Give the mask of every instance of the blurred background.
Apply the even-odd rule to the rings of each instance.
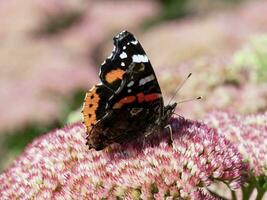
[[[113,47],[112,38],[119,32],[125,29],[135,34],[143,46],[155,69],[166,102],[171,98],[177,86],[191,71],[193,75],[176,97],[177,101],[193,97],[204,96],[202,101],[178,104],[177,113],[188,118],[201,120],[205,113],[217,109],[246,114],[263,112],[267,110],[267,1],[261,0],[148,0],[32,0],[25,1],[14,0],[0,1],[0,138],[0,172],[4,170],[23,150],[34,138],[56,128],[81,120],[81,107],[85,93],[93,85],[99,82],[98,73],[100,65],[110,53]]]

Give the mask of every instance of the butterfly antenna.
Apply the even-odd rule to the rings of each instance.
[[[193,73],[189,73],[187,77],[183,80],[183,82],[179,85],[178,86],[175,91],[175,93],[171,99],[169,101],[167,105],[169,105],[173,100],[177,94],[183,86],[188,79],[189,79],[192,74]]]
[[[176,116],[180,117],[182,116],[174,112],[172,114],[176,115]]]
[[[198,96],[200,97],[188,99],[179,101],[179,102],[176,103],[179,104],[192,101],[199,100],[203,98],[202,96]]]
[[[199,100],[203,98],[202,96],[198,96],[200,97],[189,99],[184,100],[177,102],[175,103],[178,104],[179,104],[192,101],[197,100]],[[176,113],[175,112],[174,110],[172,113],[173,114],[179,117],[183,117],[182,116]]]

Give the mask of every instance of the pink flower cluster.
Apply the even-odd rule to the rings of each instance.
[[[166,132],[155,134],[144,143],[143,139],[138,139],[123,145],[115,144],[101,151],[89,150],[86,145],[86,134],[83,126],[79,123],[50,133],[38,138],[27,147],[22,155],[15,161],[13,165],[0,176],[0,196],[4,199],[31,199],[37,197],[41,199],[99,199],[103,198],[110,199],[120,198],[127,199],[171,199],[180,197],[194,199],[216,199],[216,197],[204,192],[204,189],[216,181],[222,181],[228,184],[232,189],[236,189],[242,184],[247,167],[237,149],[227,140],[213,129],[201,123],[180,118],[172,118],[171,123],[173,130],[173,141],[172,146],[168,144],[170,135]]]
[[[207,125],[215,127],[218,131],[219,134],[224,136],[237,146],[239,150],[244,157],[244,159],[248,161],[250,165],[250,170],[254,176],[258,176],[262,175],[267,176],[267,112],[263,114],[252,115],[244,116],[233,114],[226,113],[222,112],[214,112],[206,117],[205,121]]]

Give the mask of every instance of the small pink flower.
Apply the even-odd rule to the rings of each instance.
[[[237,146],[239,150],[244,157],[244,159],[248,161],[250,170],[254,176],[267,175],[267,113],[263,114],[252,115],[244,116],[239,115],[220,112],[214,112],[206,117],[205,121],[207,125],[215,127],[220,135],[223,135]]]
[[[229,184],[234,189],[241,185],[247,169],[242,157],[234,146],[222,136],[218,135],[216,131],[201,123],[181,118],[177,119],[173,118],[170,122],[173,128],[173,141],[172,146],[168,144],[170,135],[167,131],[152,135],[144,145],[142,137],[123,145],[115,144],[101,151],[89,150],[86,144],[86,135],[84,127],[79,123],[50,133],[40,137],[27,147],[22,155],[15,161],[13,165],[0,176],[0,194],[3,199],[23,198],[28,199],[39,197],[46,199],[99,199],[103,198],[112,199],[120,198],[129,199],[164,199],[174,199],[179,197],[197,199],[216,199],[216,197],[202,191],[209,186],[216,180],[222,181]]]

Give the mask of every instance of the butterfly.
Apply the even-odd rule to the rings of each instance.
[[[92,147],[97,150],[101,150],[113,143],[124,143],[134,138],[140,137],[140,135],[149,135],[160,131],[166,127],[170,118],[174,112],[177,104],[175,103],[164,106],[162,94],[158,81],[152,66],[146,54],[139,41],[129,31],[123,31],[113,38],[114,48],[111,54],[101,65],[99,75],[101,83],[95,85],[86,93],[82,111],[83,117],[83,122],[86,128],[87,138],[87,144],[91,150]]]

